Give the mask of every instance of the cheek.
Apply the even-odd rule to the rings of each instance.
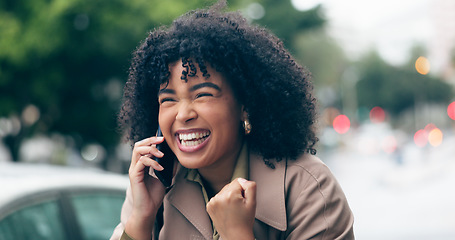
[[[224,130],[231,132],[235,128],[239,127],[241,120],[240,107],[236,107],[235,105],[226,104],[224,105],[218,105],[208,108],[204,109],[204,114],[209,121],[216,126],[220,127]]]
[[[169,111],[163,110],[160,109],[158,117],[158,122],[161,129],[165,138],[169,138],[171,133],[171,129],[172,120],[171,122],[172,117]]]
[[[160,107],[158,115],[158,125],[159,123],[160,127],[163,127],[164,124],[163,123],[167,122],[165,121],[163,112]]]

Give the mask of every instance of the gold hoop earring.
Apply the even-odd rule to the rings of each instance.
[[[251,123],[250,125],[248,118],[247,121],[246,119],[243,123],[243,127],[245,132],[245,135],[247,135],[251,133],[252,129]]]

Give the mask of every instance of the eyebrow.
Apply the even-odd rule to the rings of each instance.
[[[209,82],[202,82],[204,83],[197,84],[191,87],[190,90],[190,91],[194,91],[202,88],[207,87],[215,89],[219,91],[221,91],[220,87],[217,85],[213,83]]]
[[[213,83],[209,82],[202,82],[204,83],[197,84],[191,87],[189,90],[192,92],[202,88],[207,87],[215,89],[218,91],[221,91],[221,88],[217,85]],[[175,94],[175,90],[166,88],[159,90],[158,95],[163,94]]]
[[[167,94],[165,93],[171,94],[175,94],[175,91],[171,89],[163,88],[165,89],[160,89],[158,92],[158,96],[162,94]]]

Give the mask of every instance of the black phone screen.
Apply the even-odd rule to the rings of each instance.
[[[162,167],[163,165],[164,170],[160,171],[154,170],[155,174],[165,187],[167,187],[171,186],[172,182],[174,166],[175,156],[171,149],[169,147],[165,140],[160,144],[156,146],[159,151],[163,152],[164,156],[162,158],[154,157],[154,160],[158,162]],[[157,133],[157,137],[161,137],[162,135],[160,127],[158,127]]]

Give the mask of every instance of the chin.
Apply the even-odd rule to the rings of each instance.
[[[184,167],[190,169],[198,169],[202,167],[203,167],[203,163],[202,165],[200,162],[193,159],[178,158],[179,163]]]

